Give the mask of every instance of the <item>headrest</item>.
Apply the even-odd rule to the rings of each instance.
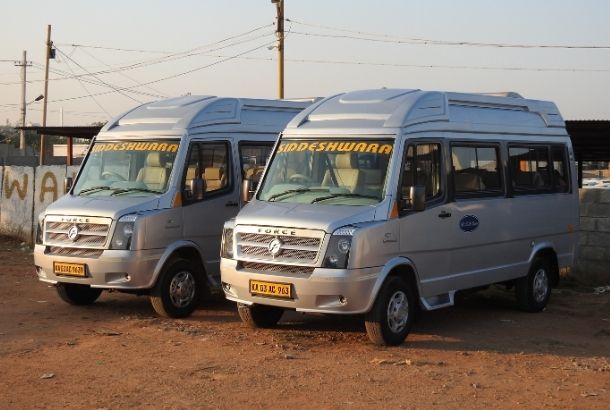
[[[351,153],[343,153],[337,155],[335,159],[335,165],[337,169],[357,169],[357,163],[356,156]]]
[[[160,154],[159,152],[149,152],[146,158],[145,165],[147,167],[162,167],[161,161]]]
[[[209,167],[211,168],[205,168],[204,173],[204,178],[207,180],[220,180],[222,177],[222,169],[220,168],[215,168]]]
[[[465,168],[463,166],[461,163],[460,159],[456,153],[454,152],[452,152],[452,159],[453,165],[456,170],[460,170]]]

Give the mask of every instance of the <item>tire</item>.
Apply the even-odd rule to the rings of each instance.
[[[537,257],[533,261],[527,276],[517,279],[515,289],[517,302],[521,310],[531,312],[537,312],[541,311],[547,306],[551,293],[551,266],[548,260],[544,258]]]
[[[191,262],[185,259],[178,258],[169,261],[163,269],[155,289],[150,297],[151,304],[159,316],[175,318],[181,318],[189,316],[198,306],[201,293],[201,280],[199,274]]]
[[[410,287],[405,279],[397,276],[393,276],[386,279],[380,290],[378,295],[372,308],[365,316],[365,325],[367,334],[369,338],[374,344],[395,346],[400,344],[404,341],[411,329],[415,316],[417,304],[414,291]]]
[[[102,292],[102,289],[91,288],[90,286],[86,285],[63,283],[58,283],[56,286],[57,293],[62,300],[72,305],[81,305],[79,306],[89,305],[95,302]]]
[[[239,303],[237,305],[239,316],[244,323],[253,328],[270,328],[275,326],[279,321],[284,313],[284,309],[278,307],[262,305],[247,305]]]

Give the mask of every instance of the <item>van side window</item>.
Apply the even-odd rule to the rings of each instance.
[[[483,195],[499,195],[503,193],[498,157],[498,148],[486,146],[452,146],[451,152],[455,192],[457,197],[469,197]]]
[[[273,146],[273,143],[245,142],[239,144],[239,148],[241,161],[242,177],[244,179],[249,179],[255,182],[259,182],[261,176],[270,157]]]
[[[512,186],[516,194],[524,194],[551,190],[551,184],[550,171],[547,146],[538,146],[520,147],[509,147],[509,166]]]
[[[441,193],[441,151],[440,144],[436,143],[430,144],[425,144],[409,145],[405,154],[401,192],[403,198],[408,197],[411,186],[421,186],[425,187],[426,197],[426,202],[440,197]]]
[[[204,193],[206,194],[222,190],[228,187],[230,182],[229,152],[228,143],[220,142],[211,142],[199,143],[192,143],[188,158],[187,168],[182,183],[183,191],[185,194],[185,200],[192,200],[192,192],[188,189],[190,180],[201,178],[204,182]]]
[[[566,148],[563,146],[551,146],[551,153],[553,168],[553,188],[555,192],[569,192],[570,189],[569,184],[569,177],[567,163]]]

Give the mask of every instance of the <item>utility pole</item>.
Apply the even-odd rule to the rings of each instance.
[[[27,66],[31,66],[32,64],[27,62],[27,52],[25,49],[23,52],[23,57],[21,63],[15,62],[15,66],[21,67],[22,86],[21,101],[21,127],[25,127],[26,115],[26,70]],[[20,131],[19,149],[22,156],[25,156],[25,130],[22,128]]]
[[[45,76],[44,91],[43,112],[42,127],[46,126],[47,111],[48,95],[48,87],[49,67],[50,59],[53,58],[52,53],[51,29],[51,25],[47,25],[47,30],[46,52],[45,65]],[[46,152],[45,141],[45,135],[41,133],[40,140],[40,165],[44,165]]]
[[[284,37],[285,39],[284,30],[284,0],[272,0],[270,1],[276,5],[276,18],[277,22],[276,31],[277,42],[278,58],[278,97],[283,100],[284,96]]]

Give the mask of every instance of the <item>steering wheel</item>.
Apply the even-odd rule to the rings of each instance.
[[[300,174],[293,174],[288,178],[289,182],[294,183],[302,183],[311,182],[311,178],[307,177],[306,175]]]
[[[103,179],[112,179],[121,181],[125,181],[126,179],[118,173],[110,171],[104,171],[101,175]]]

